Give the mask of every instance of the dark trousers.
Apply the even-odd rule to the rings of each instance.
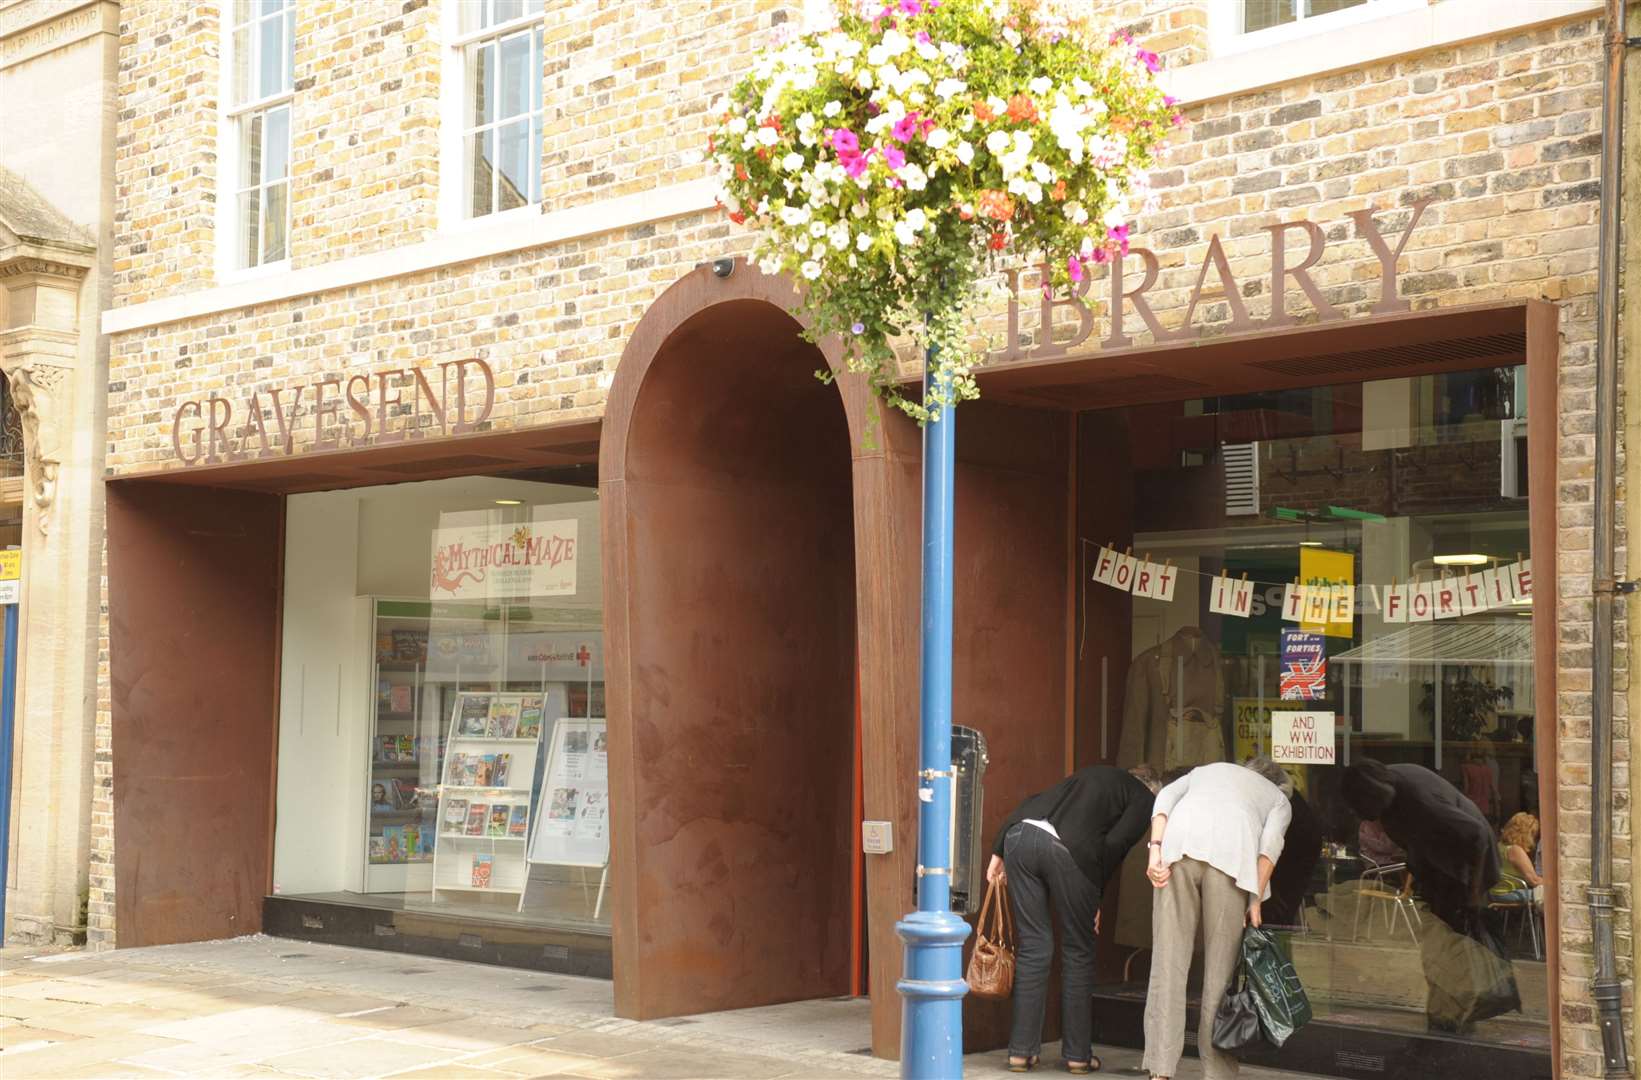
[[[1040,827],[1018,823],[1005,836],[1004,861],[1018,935],[1013,993],[1013,1019],[1008,1052],[1015,1057],[1032,1057],[1040,1052],[1053,946],[1052,908],[1061,928],[1062,1056],[1069,1061],[1085,1062],[1091,1058],[1092,1000],[1095,952],[1093,923],[1099,906],[1100,890],[1082,874],[1066,847]]]

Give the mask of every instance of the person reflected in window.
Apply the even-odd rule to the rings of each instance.
[[[1030,1071],[1039,1060],[1053,947],[1053,917],[1058,916],[1061,931],[1062,1051],[1068,1071],[1083,1075],[1101,1067],[1092,1053],[1092,999],[1095,935],[1099,933],[1101,893],[1110,877],[1145,832],[1159,784],[1154,771],[1144,764],[1127,770],[1101,764],[1079,770],[1049,789],[1030,797],[1003,821],[987,871],[988,882],[1008,884],[1018,935],[1008,1067],[1013,1072]]]
[[[1521,1008],[1520,994],[1505,951],[1485,922],[1489,892],[1500,880],[1500,849],[1481,810],[1451,783],[1430,769],[1412,763],[1385,764],[1373,759],[1362,759],[1345,769],[1340,783],[1344,800],[1358,817],[1379,823],[1388,837],[1405,849],[1414,886],[1438,922],[1426,921],[1420,937],[1421,962],[1427,985],[1426,1020],[1431,1031],[1463,1034],[1477,1022]]]
[[[1205,1080],[1221,1080],[1238,1075],[1239,1061],[1212,1046],[1212,1022],[1239,956],[1242,928],[1262,925],[1264,904],[1292,816],[1292,780],[1284,769],[1260,755],[1241,765],[1223,762],[1199,766],[1158,793],[1153,811],[1147,874],[1153,886],[1153,955],[1145,1012],[1145,1068],[1154,1079],[1174,1077],[1184,1048],[1187,979],[1200,923],[1205,955],[1198,1044]]]
[[[1501,880],[1490,891],[1490,901],[1497,903],[1522,903],[1538,901],[1542,896],[1542,879],[1535,866],[1532,854],[1537,846],[1540,828],[1538,821],[1533,815],[1519,811],[1509,819],[1501,830],[1499,848],[1502,870]]]
[[[1473,924],[1472,915],[1485,907],[1487,892],[1499,879],[1499,852],[1493,840],[1492,829],[1480,809],[1447,780],[1427,767],[1408,763],[1386,765],[1374,759],[1362,759],[1345,769],[1340,783],[1345,802],[1360,819],[1377,822],[1389,839],[1406,850],[1408,866],[1432,912],[1458,933],[1468,933]]]

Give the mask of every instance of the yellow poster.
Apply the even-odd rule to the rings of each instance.
[[[1237,697],[1232,699],[1236,761],[1242,762],[1257,754],[1269,753],[1271,740],[1271,714],[1274,708],[1292,708],[1292,704],[1285,706],[1278,700],[1267,700],[1263,706],[1258,698]],[[1302,794],[1307,794],[1306,766],[1285,763],[1282,767],[1293,779],[1295,790]]]
[[[1330,615],[1329,621],[1301,623],[1301,629],[1320,632],[1333,637],[1354,638],[1354,553],[1303,546],[1300,551],[1300,583],[1306,589],[1307,610],[1321,610],[1308,602],[1314,595],[1311,590],[1324,589],[1333,590],[1327,609]]]

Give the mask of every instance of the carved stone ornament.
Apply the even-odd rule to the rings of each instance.
[[[64,419],[62,396],[69,369],[61,366],[30,361],[18,365],[5,372],[13,401],[23,425],[26,475],[30,486],[29,497],[34,505],[36,522],[42,535],[47,535],[61,461],[58,432]]]

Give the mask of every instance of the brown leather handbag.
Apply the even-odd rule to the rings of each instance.
[[[1006,885],[989,881],[976,926],[976,943],[969,961],[966,979],[972,995],[989,999],[1006,999],[1011,996],[1015,969],[1015,931]]]

